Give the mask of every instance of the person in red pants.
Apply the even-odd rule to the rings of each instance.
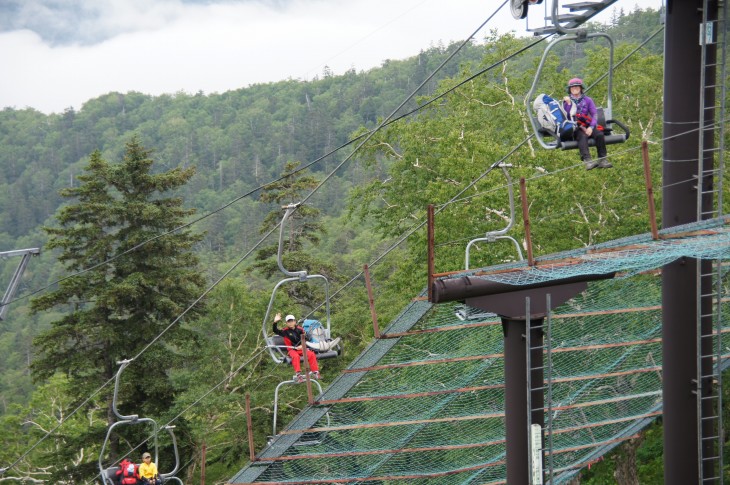
[[[273,333],[282,337],[286,346],[287,352],[291,359],[292,365],[296,373],[293,379],[298,382],[304,382],[305,378],[301,371],[301,364],[300,359],[303,354],[302,345],[302,335],[306,334],[302,327],[297,325],[297,321],[293,315],[287,315],[285,321],[285,327],[281,329],[277,327],[282,318],[280,313],[277,313],[274,318],[273,327]],[[310,377],[316,379],[320,377],[317,359],[315,354],[312,350],[306,349],[306,354],[310,370]]]

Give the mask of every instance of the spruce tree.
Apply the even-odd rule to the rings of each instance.
[[[198,259],[190,250],[203,237],[186,229],[165,234],[182,225],[193,210],[183,208],[183,199],[167,194],[189,182],[195,168],[177,169],[155,174],[149,151],[134,137],[127,143],[122,162],[115,164],[105,161],[98,151],[92,153],[78,186],[62,190],[60,195],[72,201],[57,212],[58,227],[44,227],[50,238],[46,248],[60,250],[58,258],[72,275],[61,281],[55,290],[32,301],[33,311],[39,312],[55,308],[65,312],[33,341],[38,354],[30,366],[35,381],[46,381],[57,373],[65,374],[69,380],[73,403],[79,405],[115,376],[120,360],[134,357],[153,340],[164,334],[126,368],[122,376],[118,405],[121,413],[157,419],[172,406],[175,391],[168,371],[181,367],[194,345],[194,334],[179,323],[170,325],[202,292],[204,279],[197,267]],[[89,428],[80,434],[59,434],[66,444],[64,456],[54,458],[66,463],[78,461],[81,449],[87,450],[73,474],[86,479],[94,471],[96,458],[87,454],[100,447],[106,432],[106,426],[116,420],[111,408],[113,387],[108,385],[86,405],[91,417],[94,408],[103,414],[100,420],[89,419]],[[111,442],[111,455],[128,452]],[[187,321],[201,309],[197,307],[186,315]]]

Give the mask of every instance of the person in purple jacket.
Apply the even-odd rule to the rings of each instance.
[[[568,95],[563,98],[563,108],[570,119],[576,122],[577,129],[574,134],[577,141],[581,159],[584,163],[587,171],[596,168],[611,168],[612,164],[608,160],[604,134],[602,130],[598,128],[597,110],[594,101],[584,94],[584,84],[580,78],[573,78],[568,83]],[[594,138],[598,160],[591,159],[588,143],[589,138]]]

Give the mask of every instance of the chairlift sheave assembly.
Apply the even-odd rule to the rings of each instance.
[[[285,213],[281,221],[277,259],[278,267],[287,277],[278,282],[273,290],[262,325],[262,332],[267,348],[273,361],[278,364],[283,362],[291,363],[291,358],[288,354],[283,338],[278,335],[269,335],[266,327],[272,324],[270,319],[277,292],[283,285],[294,282],[320,281],[324,284],[325,294],[325,308],[326,318],[324,324],[316,320],[304,320],[303,325],[308,332],[307,339],[307,345],[310,350],[314,351],[318,360],[340,357],[342,349],[338,339],[331,339],[330,299],[329,294],[329,281],[325,276],[317,274],[308,274],[307,270],[295,271],[289,271],[284,267],[282,259],[284,230],[286,222],[294,211],[298,208],[299,203],[285,206]],[[316,329],[320,334],[320,339],[316,340],[309,335]],[[303,353],[301,359],[305,358]]]
[[[518,20],[526,18],[528,11],[528,5],[540,4],[544,0],[510,0],[510,7],[511,13],[514,18]]]
[[[544,10],[544,25],[536,28],[527,28],[528,31],[532,32],[536,35],[540,35],[556,33],[563,34],[569,33],[595,16],[617,1],[618,0],[568,0],[572,3],[566,3],[562,7],[570,12],[562,15],[558,13],[560,8],[559,4],[560,0],[553,0],[550,13],[547,10],[547,3]],[[528,12],[528,7],[537,4],[543,3],[543,0],[511,0],[510,5],[513,18],[517,20],[526,19]],[[548,20],[552,24],[547,24]]]

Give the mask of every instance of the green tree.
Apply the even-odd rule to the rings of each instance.
[[[195,169],[175,169],[159,174],[152,174],[153,159],[134,136],[128,143],[121,164],[109,164],[98,151],[92,154],[78,187],[61,190],[61,195],[75,202],[60,209],[56,216],[60,227],[45,227],[50,239],[46,248],[60,250],[59,259],[73,275],[61,282],[56,290],[32,301],[33,311],[39,312],[59,306],[68,309],[62,318],[53,322],[50,329],[37,336],[34,342],[39,354],[30,367],[35,381],[45,381],[58,372],[67,376],[73,405],[79,405],[114,377],[119,360],[135,356],[164,330],[164,340],[148,348],[125,372],[120,391],[122,413],[156,416],[172,405],[174,392],[167,370],[181,366],[188,356],[181,349],[190,349],[196,335],[180,325],[168,326],[201,292],[204,281],[197,268],[198,259],[190,250],[201,237],[186,230],[160,236],[182,224],[193,211],[183,208],[183,200],[163,194],[186,184]],[[68,462],[86,445],[102,442],[105,425],[114,422],[109,385],[105,391],[85,406],[102,405],[107,418],[70,438],[65,449],[59,450],[58,462]],[[94,467],[94,458],[85,453],[82,462],[72,473],[87,478]],[[116,443],[111,443],[112,460],[119,451]]]
[[[75,461],[60,461],[56,458],[69,443],[68,437],[77,434],[91,423],[103,418],[103,413],[99,413],[97,409],[89,409],[85,415],[80,413],[71,416],[72,408],[69,396],[68,381],[60,374],[56,374],[33,392],[28,408],[13,404],[4,416],[0,417],[0,433],[5,438],[0,453],[0,463],[7,464],[14,463],[14,467],[4,475],[0,481],[9,480],[13,483],[47,483],[53,475],[68,477],[71,469],[82,454],[94,446],[78,449]],[[51,430],[57,428],[62,422],[63,427],[35,448],[31,448]],[[69,483],[68,481],[58,482],[54,483]]]

